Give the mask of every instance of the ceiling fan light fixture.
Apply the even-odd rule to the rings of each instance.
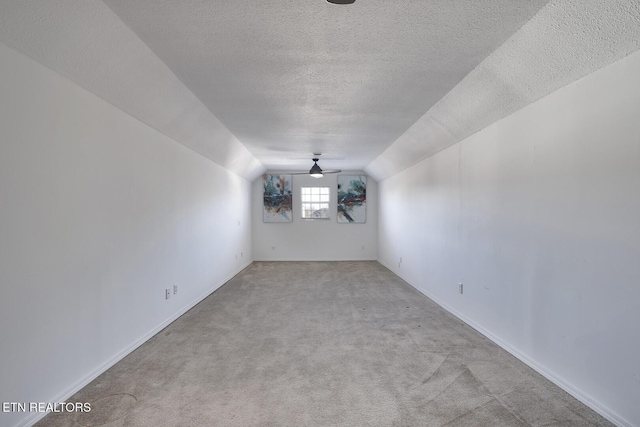
[[[339,169],[332,169],[323,171],[317,163],[319,161],[319,154],[314,154],[314,156],[318,156],[312,159],[314,163],[309,171],[291,172],[294,175],[308,175],[315,178],[322,178],[326,174],[333,174],[343,172]]]
[[[321,168],[317,165],[317,161],[320,159],[315,158],[311,160],[315,161],[314,162],[314,164],[311,168],[309,172],[309,175],[315,178],[321,178],[323,177],[323,173]]]

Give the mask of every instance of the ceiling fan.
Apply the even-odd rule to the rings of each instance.
[[[320,158],[316,157],[311,160],[315,163],[308,172],[294,172],[290,174],[295,175],[309,175],[315,178],[322,178],[324,174],[328,174],[339,173],[343,171],[339,169],[331,170],[325,170],[323,171],[317,163]]]

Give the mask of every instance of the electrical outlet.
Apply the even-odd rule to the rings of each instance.
[[[168,299],[170,298],[171,292],[170,294],[170,290],[168,287],[165,291],[165,298]]]
[[[272,251],[276,251],[276,246],[272,246],[271,249]]]
[[[460,295],[461,294],[463,294],[463,284],[461,281],[459,284],[458,282],[458,287]]]
[[[364,252],[365,248],[365,245],[362,245],[362,249]]]
[[[243,258],[243,252],[241,252],[241,258]]]
[[[176,285],[173,286],[173,291],[174,295],[177,294],[178,290],[178,286]]]

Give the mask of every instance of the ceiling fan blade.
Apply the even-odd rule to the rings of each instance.
[[[282,174],[297,175],[308,175],[311,173],[308,171],[283,171]],[[322,170],[323,175],[324,174],[328,174],[339,173],[343,171],[339,169],[338,169],[334,170]]]
[[[339,173],[343,171],[339,169],[329,170],[322,170],[316,163],[320,160],[317,158],[313,158],[314,165],[312,167],[309,171],[287,171],[286,174],[295,175],[309,175],[313,176],[314,172],[320,174],[315,177],[320,177],[324,174],[330,174]]]

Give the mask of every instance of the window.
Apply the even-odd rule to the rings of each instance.
[[[330,187],[302,187],[301,190],[302,212],[302,218],[313,219],[330,219],[329,210]]]

